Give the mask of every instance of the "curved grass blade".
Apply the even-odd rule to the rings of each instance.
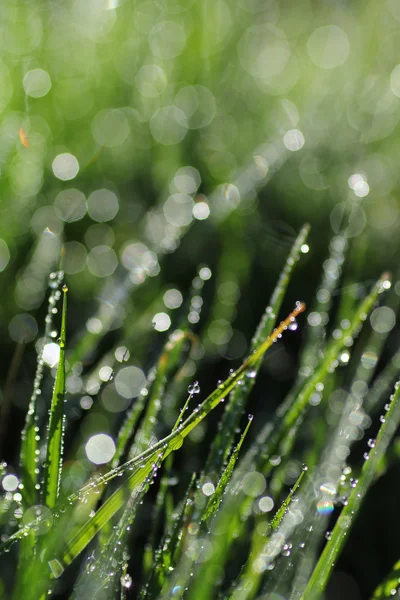
[[[135,490],[140,491],[139,487],[146,479],[149,475],[152,469],[153,461],[151,460],[129,477],[126,483],[118,488],[97,511],[94,516],[87,521],[75,534],[71,535],[67,538],[65,547],[61,559],[54,558],[50,560],[49,564],[53,563],[57,564],[57,568],[62,570],[71,563],[74,559],[88,544],[101,529],[134,494]]]
[[[350,529],[361,506],[363,500],[370,486],[373,482],[382,457],[385,453],[390,442],[400,423],[400,380],[396,385],[386,414],[381,417],[382,424],[379,430],[375,445],[370,451],[364,463],[359,480],[349,496],[347,505],[343,509],[336,523],[329,540],[326,544],[302,596],[302,600],[316,600],[321,597],[330,576],[346,540]]]
[[[66,320],[67,308],[67,293],[68,289],[66,285],[63,286],[63,300],[62,317],[60,341],[60,353],[51,405],[47,439],[47,448],[46,461],[44,467],[43,490],[42,489],[44,504],[50,508],[54,507],[58,497],[61,479],[63,455],[64,417],[65,373]]]
[[[153,513],[152,524],[152,529],[149,538],[143,561],[143,569],[145,574],[148,572],[155,560],[155,556],[153,556],[153,550],[155,547],[155,541],[161,519],[163,510],[165,507],[166,525],[167,528],[169,524],[168,507],[170,503],[167,495],[169,483],[173,462],[173,456],[172,454],[165,460],[164,474],[161,480]],[[179,415],[173,428],[174,431],[178,426],[180,422],[182,422],[184,413],[188,406],[194,394],[189,394],[189,395]],[[170,514],[173,513],[171,509]]]
[[[204,469],[204,473],[219,472],[226,459],[233,440],[233,435],[243,411],[243,408],[255,382],[256,377],[262,361],[258,361],[243,380],[242,385],[235,388],[230,395],[228,404],[221,423],[221,428],[212,444]],[[251,350],[254,351],[271,333],[294,269],[300,257],[302,249],[311,227],[307,224],[302,227],[290,252],[267,307],[258,326],[251,343]]]
[[[375,590],[370,600],[388,600],[395,596],[400,584],[400,560],[398,560],[393,567],[391,571],[388,575],[378,586]]]

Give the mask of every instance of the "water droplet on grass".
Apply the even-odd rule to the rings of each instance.
[[[251,370],[246,372],[246,377],[251,379],[256,377],[257,373],[256,370]]]
[[[195,394],[200,393],[200,386],[197,380],[193,384],[188,386],[188,393],[192,395]]]
[[[120,581],[122,587],[125,588],[129,589],[131,587],[132,583],[132,579],[130,575],[128,574],[126,574],[121,576]]]

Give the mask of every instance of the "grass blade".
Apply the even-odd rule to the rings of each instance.
[[[218,433],[211,447],[204,470],[206,474],[213,472],[218,473],[225,461],[233,440],[233,435],[243,411],[246,400],[252,389],[261,363],[259,360],[252,369],[250,377],[245,377],[241,386],[236,387],[229,396],[229,401],[221,423],[221,429]],[[309,225],[307,224],[302,227],[290,252],[273,293],[252,340],[251,345],[251,351],[255,350],[271,333],[294,269],[299,259],[310,229]]]
[[[239,455],[240,450],[247,434],[253,419],[253,415],[249,415],[248,423],[236,447],[232,453],[228,463],[218,483],[214,492],[201,517],[203,522],[212,517],[218,509],[224,493],[228,484]]]
[[[55,506],[59,492],[62,468],[63,452],[64,420],[65,373],[66,320],[67,308],[67,293],[68,289],[65,284],[63,287],[63,300],[62,317],[60,341],[60,353],[52,399],[50,411],[50,416],[48,430],[46,462],[44,468],[43,491],[42,489],[44,504],[52,509]]]
[[[44,371],[43,350],[39,354],[32,395],[30,401],[25,424],[22,434],[22,439],[20,459],[23,486],[22,491],[23,501],[26,507],[36,504],[38,481],[38,435],[39,429],[38,424],[37,403]],[[58,289],[62,281],[64,273],[61,271],[50,274],[49,285],[52,290],[49,297],[47,314],[45,318],[45,328],[43,346],[51,339],[50,335],[52,327],[52,310],[57,299],[60,293]]]
[[[229,597],[232,600],[247,600],[255,596],[264,573],[257,568],[257,563],[262,559],[262,554],[269,537],[268,534],[277,530],[294,496],[298,489],[307,470],[303,469],[288,495],[276,513],[270,525],[268,525],[267,518],[263,517],[263,526],[261,527],[262,521],[256,523],[253,530],[252,545],[252,550],[249,558],[238,581],[234,586]]]
[[[326,544],[302,596],[302,600],[317,600],[322,594],[346,540],[347,536],[369,488],[374,479],[381,460],[400,422],[400,381],[395,385],[395,390],[391,398],[387,413],[381,417],[382,424],[379,430],[375,445],[369,452],[368,458],[365,462],[359,479],[348,499],[347,505],[343,508],[334,528],[329,540]]]
[[[130,438],[147,401],[149,404],[145,418],[141,428],[141,434],[140,438],[145,437],[150,438],[152,432],[154,427],[155,417],[161,406],[161,399],[164,393],[167,380],[179,363],[181,359],[186,340],[192,341],[195,339],[192,333],[187,331],[177,330],[170,335],[170,336],[159,359],[155,372],[149,375],[148,382],[152,385],[153,389],[150,401],[148,401],[147,391],[139,396],[128,413],[119,431],[116,446],[116,451],[112,463],[112,467],[117,467],[126,451]]]
[[[374,592],[371,600],[388,600],[394,597],[399,587],[400,579],[400,560],[398,560],[393,567],[391,571],[382,583],[381,582]]]
[[[151,566],[151,571],[148,581],[141,591],[140,596],[140,600],[147,598],[155,598],[164,585],[169,568],[174,566],[176,557],[184,543],[184,537],[183,533],[184,527],[184,521],[193,510],[193,503],[188,501],[192,495],[196,477],[194,473],[191,480],[184,498],[180,510],[175,511],[174,517],[171,521],[170,526],[170,531],[166,533],[159,546]]]

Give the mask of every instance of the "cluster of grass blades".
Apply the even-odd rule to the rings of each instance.
[[[114,434],[116,442],[110,470],[94,470],[86,460],[85,483],[72,491],[64,484],[70,463],[64,461],[66,374],[77,357],[76,348],[67,348],[67,289],[61,272],[50,275],[50,299],[42,347],[50,338],[52,307],[63,298],[58,359],[48,420],[44,424],[37,407],[45,368],[43,354],[39,354],[35,383],[22,437],[18,483],[12,485],[7,465],[2,464],[2,479],[8,481],[0,501],[3,564],[9,575],[1,583],[2,598],[37,600],[53,597],[110,599],[135,597],[145,600],[174,598],[242,600],[283,598],[309,600],[321,599],[369,487],[383,472],[382,465],[400,422],[400,387],[394,358],[373,382],[374,365],[365,367],[365,350],[380,355],[386,335],[368,331],[357,337],[382,296],[394,305],[389,276],[385,273],[359,302],[344,292],[330,322],[328,314],[347,246],[346,229],[331,242],[330,264],[336,264],[335,278],[324,273],[315,306],[310,308],[309,333],[301,353],[299,373],[292,390],[267,423],[259,423],[257,436],[251,434],[258,417],[250,414],[242,427],[242,418],[265,353],[298,328],[297,319],[307,308],[298,300],[287,318],[278,319],[293,273],[307,248],[308,225],[300,230],[253,339],[248,357],[200,403],[192,408],[200,387],[184,371],[189,356],[192,365],[202,361],[201,341],[194,336],[185,320],[170,336],[146,379],[146,384]],[[187,442],[221,403],[224,409],[201,471],[182,477],[186,488],[179,496],[174,488],[177,470],[174,466]],[[361,440],[380,410],[379,432],[365,444],[364,462],[359,471],[349,466],[352,446]],[[375,591],[373,599],[391,598],[398,591],[399,562]],[[340,389],[343,409],[333,411],[329,398]],[[135,533],[142,518],[147,519],[145,542]],[[233,557],[240,556],[240,567],[232,570]],[[328,519],[337,516],[329,533]],[[286,488],[289,470],[293,487]]]

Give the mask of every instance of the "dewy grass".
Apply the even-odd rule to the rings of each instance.
[[[63,293],[63,302],[60,341],[60,350],[59,359],[51,404],[46,446],[46,458],[44,466],[43,488],[42,492],[45,505],[51,509],[55,506],[59,493],[63,460],[63,449],[65,421],[64,408],[65,384],[65,357],[66,335],[67,295],[68,287],[64,284],[62,289]]]
[[[200,390],[197,383],[191,383],[188,400],[166,401],[168,394],[179,389],[172,384],[185,375],[182,365],[198,349],[188,323],[171,335],[148,373],[145,388],[140,393],[116,433],[116,448],[109,471],[97,472],[87,483],[66,494],[62,483],[68,477],[68,462],[64,465],[65,377],[79,359],[79,351],[93,346],[81,342],[71,350],[71,362],[68,365],[66,287],[64,287],[59,346],[60,352],[47,424],[39,422],[37,399],[44,374],[43,351],[40,356],[21,447],[20,504],[15,508],[18,496],[6,493],[0,501],[0,524],[3,530],[1,551],[8,553],[7,565],[17,564],[16,548],[20,545],[18,566],[16,566],[11,592],[13,599],[42,600],[61,589],[60,583],[69,582],[70,598],[107,600],[130,597],[134,586],[136,596],[143,600],[177,597],[201,600],[220,597],[227,600],[254,600],[260,595],[280,594],[291,599],[316,600],[323,594],[369,486],[381,472],[382,460],[400,422],[398,383],[390,401],[383,396],[398,367],[397,354],[367,392],[372,378],[361,359],[360,339],[352,357],[356,336],[376,305],[380,294],[390,287],[389,277],[385,273],[357,307],[353,303],[339,306],[340,322],[332,331],[326,323],[311,335],[300,360],[302,373],[297,377],[293,390],[266,425],[258,421],[257,413],[240,429],[239,423],[266,352],[278,343],[286,331],[304,328],[304,321],[296,319],[305,309],[305,305],[298,301],[286,320],[276,321],[300,256],[309,249],[305,243],[310,227],[302,228],[289,254],[274,293],[254,336],[249,357],[197,406],[192,403]],[[199,474],[192,474],[184,493],[180,494],[170,489],[178,468],[175,463],[189,441],[213,411],[222,405],[220,428],[210,446],[208,457]],[[320,456],[316,440],[301,437],[313,461],[296,473],[292,489],[285,493],[282,488],[288,465],[299,463],[296,443],[308,412],[319,411],[326,440]],[[348,482],[348,459],[358,432],[369,426],[365,408],[373,409],[381,402],[385,405],[376,440],[371,438],[358,481]],[[347,363],[351,363],[352,383],[362,380],[366,403],[364,408],[349,397],[341,418],[330,415],[329,395],[336,387],[343,386]],[[144,503],[152,507],[150,490],[163,470],[153,509],[148,512],[153,521],[142,549],[143,559],[135,558],[135,572],[131,571],[131,536],[140,527]],[[43,345],[51,340],[53,307],[61,296],[62,273],[53,274]],[[392,597],[398,586],[398,563],[376,589],[374,599]],[[345,234],[337,236],[331,245],[331,255],[341,264],[346,245]],[[337,519],[321,553],[317,550],[326,531],[326,515],[336,510]],[[379,355],[386,338],[366,336],[367,349]],[[339,279],[323,278],[322,288],[332,295]],[[277,472],[282,484],[268,487]],[[12,511],[22,520],[17,528],[11,518]],[[47,433],[44,444],[40,441],[40,425]],[[73,572],[68,568],[73,562],[81,567]],[[348,484],[349,488],[345,501],[341,495]],[[251,439],[256,424],[260,433]],[[2,467],[2,478],[7,476],[7,468]],[[247,445],[247,452],[241,457],[242,447]],[[88,547],[88,558],[81,555]],[[140,538],[135,536],[135,549]],[[313,343],[317,354],[312,356]]]

